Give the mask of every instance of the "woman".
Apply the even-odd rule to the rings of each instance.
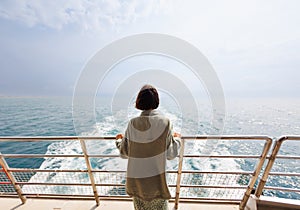
[[[135,210],[164,210],[168,209],[168,201],[171,197],[166,180],[166,159],[174,159],[178,154],[178,150],[180,146],[180,134],[176,133],[172,134],[172,128],[169,119],[158,113],[157,108],[159,104],[159,98],[157,90],[151,85],[144,85],[138,94],[136,101],[136,108],[142,111],[141,115],[130,120],[129,122],[124,137],[121,133],[116,136],[116,145],[120,152],[120,156],[123,158],[128,158],[126,185],[126,191],[129,196],[133,197],[134,206]]]

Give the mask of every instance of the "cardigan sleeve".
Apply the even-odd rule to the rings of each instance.
[[[116,146],[119,150],[120,154],[120,157],[124,159],[128,159],[128,139],[126,138],[122,138],[124,139],[117,139],[116,142]]]
[[[128,141],[128,128],[125,133],[125,136],[121,139],[117,139],[115,143],[116,143],[116,147],[117,147],[120,153],[120,157],[124,159],[128,159],[128,152],[129,148]]]
[[[181,139],[178,137],[173,137],[172,132],[172,131],[170,128],[168,133],[167,140],[167,159],[170,160],[171,160],[177,157],[179,153],[179,149],[181,145]]]

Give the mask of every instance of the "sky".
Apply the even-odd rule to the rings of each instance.
[[[86,1],[74,0],[70,1],[60,0],[43,1],[33,0],[22,1],[12,0],[0,0],[0,96],[72,96],[75,87],[84,67],[95,54],[104,47],[115,41],[128,36],[145,33],[156,33],[170,35],[186,41],[197,48],[209,61],[213,67],[219,79],[226,97],[275,97],[282,98],[287,97],[300,98],[300,88],[300,0],[248,0],[244,1],[236,0],[187,1],[167,0],[118,0]],[[157,59],[146,56],[140,60],[121,63],[122,68],[117,67],[109,79],[114,83],[114,78],[121,77],[125,78],[132,73],[129,69],[144,69],[151,68],[162,69],[176,75],[176,63],[167,59]],[[183,82],[192,86],[197,86],[197,82],[192,75],[186,74]],[[109,82],[102,90],[110,93]],[[147,66],[141,66],[144,59]]]

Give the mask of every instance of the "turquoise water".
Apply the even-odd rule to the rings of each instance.
[[[95,116],[95,121],[88,125],[84,125],[81,130],[74,130],[72,115],[72,98],[28,98],[0,98],[0,136],[62,136],[89,135],[112,136],[125,130],[128,119],[140,113],[133,108],[133,104],[126,105],[122,108],[114,109],[111,105],[109,100],[96,99],[95,110],[91,110]],[[268,135],[272,137],[276,137],[289,134],[300,135],[300,99],[229,99],[226,102],[226,116],[223,134],[256,135]],[[174,130],[180,132],[184,135],[211,134],[216,132],[217,128],[212,127],[210,109],[209,105],[200,102],[198,110],[190,110],[192,115],[195,111],[199,111],[198,123],[194,117],[183,119],[178,106],[171,101],[162,98],[159,110],[169,117],[173,123]],[[14,153],[54,154],[71,153],[80,153],[80,145],[75,142],[38,142],[24,142],[20,143],[12,142],[0,142],[0,152],[5,154]],[[253,170],[255,164],[251,160],[221,161],[211,160],[204,163],[198,161],[190,160],[185,165],[185,169],[210,170]],[[84,163],[74,161],[72,162],[42,159],[11,159],[7,160],[10,167],[59,168],[71,168],[84,166]],[[218,144],[216,154],[260,154],[262,143],[256,144],[248,142],[242,143],[237,141],[235,142]],[[293,172],[300,173],[300,163],[296,161],[286,161],[280,161],[274,165],[273,171]],[[98,143],[97,145],[89,144],[88,148],[91,153],[118,154],[113,143]],[[118,167],[124,169],[127,164],[105,160],[95,160],[92,164],[94,168],[114,169]],[[275,178],[270,181],[276,186],[297,187],[300,182],[299,178],[293,178],[281,179]],[[300,155],[300,146],[298,142],[292,142],[283,146],[281,154]],[[296,193],[276,192],[269,191],[265,194],[289,198],[300,199],[300,195]],[[191,154],[199,154],[202,150],[203,144],[187,144],[187,151]],[[176,169],[177,163],[172,161],[168,167]]]

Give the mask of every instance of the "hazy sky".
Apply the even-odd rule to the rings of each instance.
[[[214,1],[187,1],[131,0],[127,1],[121,0],[84,1],[76,0],[69,1],[59,0],[44,1],[32,0],[25,1],[11,0],[0,0],[0,63],[1,67],[0,80],[0,95],[26,96],[47,95],[72,95],[74,87],[82,69],[91,57],[99,50],[113,41],[130,35],[149,32],[168,34],[187,41],[198,48],[208,59],[213,66],[221,82],[226,96],[292,97],[300,97],[300,0],[256,0],[242,1],[238,0]],[[164,66],[166,70],[172,72],[171,68]],[[127,74],[125,69],[122,73]]]

